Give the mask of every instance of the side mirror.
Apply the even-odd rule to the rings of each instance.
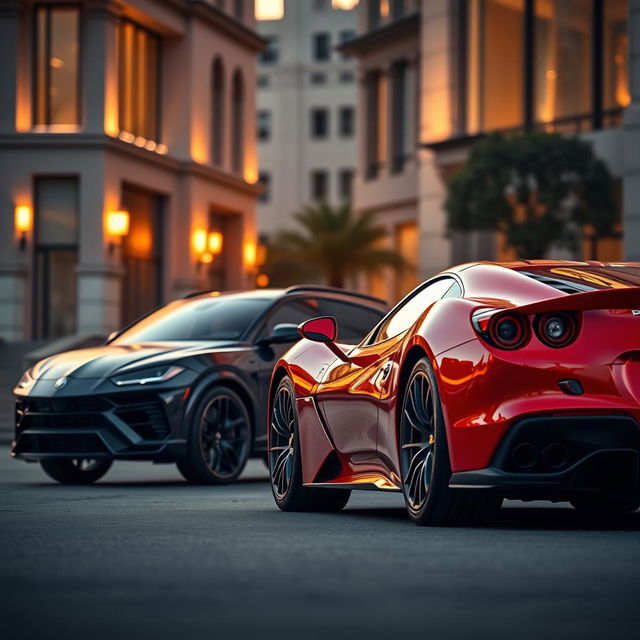
[[[261,340],[261,344],[281,344],[297,342],[300,337],[296,325],[289,323],[282,323],[275,326],[272,331],[270,336]]]
[[[299,325],[297,329],[299,333],[302,337],[316,342],[331,343],[335,342],[338,334],[336,321],[334,317],[330,316],[326,316],[311,319]]]

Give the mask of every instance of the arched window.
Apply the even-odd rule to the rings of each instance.
[[[212,115],[211,138],[212,152],[211,157],[215,165],[222,165],[224,156],[224,70],[222,61],[219,57],[214,60],[212,71]]]
[[[231,126],[232,136],[232,171],[242,174],[244,163],[244,91],[242,74],[240,70],[236,70],[233,75],[232,86],[232,122]]]

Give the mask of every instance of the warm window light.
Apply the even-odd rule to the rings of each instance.
[[[332,0],[331,5],[332,3],[332,8],[340,10],[351,10],[355,8],[358,4],[360,0]]]
[[[212,254],[217,254],[221,253],[223,245],[223,236],[221,232],[216,231],[208,233],[208,243],[207,241],[208,251]]]
[[[279,20],[283,18],[284,14],[284,0],[256,0],[255,5],[255,16],[257,20]]]
[[[19,234],[19,246],[21,250],[26,250],[27,234],[32,230],[33,221],[32,210],[30,206],[26,205],[16,205],[14,212],[14,224],[16,232]]]
[[[257,276],[256,281],[256,286],[259,288],[264,288],[268,286],[269,282],[269,276],[266,274],[262,273]]]
[[[192,246],[194,253],[200,256],[206,252],[207,246],[207,233],[205,229],[195,229],[192,234]]]
[[[214,257],[211,253],[207,252],[205,252],[201,257],[200,261],[205,264],[209,264],[213,262]]]

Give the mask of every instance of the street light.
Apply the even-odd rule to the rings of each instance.
[[[118,210],[114,211],[111,211],[107,214],[106,225],[107,234],[113,239],[109,243],[109,252],[110,254],[114,252],[116,246],[120,244],[122,238],[128,235],[130,223],[130,213],[126,210]],[[114,238],[118,238],[118,243],[115,242]]]
[[[14,224],[16,232],[19,234],[19,238],[18,245],[21,251],[25,251],[27,243],[27,234],[32,231],[33,220],[32,208],[28,205],[17,205],[14,210]]]

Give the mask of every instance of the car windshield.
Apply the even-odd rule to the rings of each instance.
[[[252,298],[223,296],[218,298],[201,298],[172,302],[139,321],[114,340],[113,344],[127,344],[147,342],[186,341],[238,340],[252,323],[271,303],[270,298]]]

